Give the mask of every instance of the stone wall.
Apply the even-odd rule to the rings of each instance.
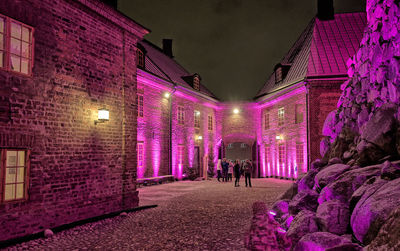
[[[0,241],[33,233],[64,224],[115,211],[138,206],[138,195],[136,189],[136,76],[135,57],[136,43],[147,31],[111,8],[92,0],[88,1],[36,0],[25,1],[3,0],[0,4],[0,13],[30,26],[34,27],[34,63],[32,77],[5,71],[0,69],[0,104],[2,112],[0,123],[0,147],[5,148],[19,148],[31,150],[30,162],[28,196],[26,200],[9,203],[0,203]],[[95,125],[99,108],[107,108],[110,113],[110,121]]]
[[[342,157],[347,150],[346,159],[354,158],[358,164],[364,165],[376,162],[388,155],[397,155],[397,153],[385,150],[384,144],[390,145],[393,150],[395,142],[390,142],[395,136],[394,128],[396,123],[389,118],[381,121],[387,124],[377,124],[373,129],[372,118],[377,115],[378,111],[382,111],[379,116],[383,116],[381,113],[390,114],[399,119],[397,110],[400,102],[400,46],[399,19],[400,15],[398,2],[391,0],[384,1],[370,0],[367,4],[367,11],[368,25],[358,51],[347,63],[349,79],[340,87],[343,91],[337,106],[338,110],[327,119],[324,130],[332,145],[327,157]],[[329,143],[326,139],[321,145],[328,147]],[[385,136],[379,139],[378,135]],[[377,142],[386,138],[383,142]]]

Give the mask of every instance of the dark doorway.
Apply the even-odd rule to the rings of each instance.
[[[195,146],[194,148],[194,152],[193,167],[194,169],[197,173],[199,177],[201,177],[203,176],[203,172],[200,163],[200,148],[199,146]]]
[[[260,178],[260,146],[256,143],[258,142],[254,142],[253,146],[252,147],[252,158],[253,170],[252,177],[256,177]]]
[[[225,156],[227,159],[236,160],[236,159],[243,160],[247,159],[252,160],[252,150],[251,146],[244,142],[233,142],[235,143],[231,143],[226,146],[226,154]]]

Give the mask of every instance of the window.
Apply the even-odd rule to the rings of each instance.
[[[137,66],[143,68],[145,67],[145,59],[143,51],[138,48],[137,48],[136,52]]]
[[[196,128],[200,128],[200,112],[198,111],[194,111],[194,127]]]
[[[138,117],[143,117],[144,115],[143,97],[143,95],[138,95]]]
[[[178,124],[184,125],[185,115],[184,107],[182,106],[178,106],[178,115],[177,113],[178,119]]]
[[[299,124],[303,122],[303,114],[302,105],[300,104],[296,104],[295,107],[295,124]]]
[[[182,145],[178,145],[177,161],[178,165],[182,165],[181,166],[183,165],[184,153],[184,146]]]
[[[284,107],[282,107],[278,109],[278,126],[280,126],[284,125],[285,116],[285,112]]]
[[[269,116],[269,112],[265,112],[264,115],[264,130],[268,130],[270,128],[269,123],[270,125]]]
[[[304,163],[304,145],[301,141],[300,143],[296,143],[296,162],[298,167],[302,167]]]
[[[198,76],[194,76],[193,81],[193,88],[196,90],[200,90],[200,80]]]
[[[142,142],[138,142],[137,145],[137,164],[138,168],[143,168],[144,164],[144,143]]]
[[[271,175],[270,171],[269,167],[270,169],[271,163],[271,147],[269,146],[265,146],[265,164],[268,168],[268,175]]]
[[[0,68],[29,75],[31,74],[32,65],[33,61],[33,28],[7,17],[0,15]]]
[[[208,130],[212,131],[213,129],[213,119],[212,115],[208,115]]]
[[[29,151],[25,150],[19,150],[3,149],[1,152],[2,161],[1,164],[1,170],[3,175],[2,184],[2,201],[6,202],[27,199],[28,178],[29,170]]]
[[[279,160],[279,164],[281,168],[285,163],[285,146],[284,144],[280,144],[278,147],[279,153],[279,157],[278,155],[279,159],[277,160]]]

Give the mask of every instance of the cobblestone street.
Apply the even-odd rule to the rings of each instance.
[[[244,250],[244,237],[250,226],[252,214],[252,203],[259,200],[271,205],[279,194],[289,187],[291,181],[267,179],[254,179],[252,188],[245,187],[243,180],[238,188],[234,187],[232,182],[220,183],[215,180],[211,181],[178,182],[155,186],[139,188],[140,206],[158,204],[158,207],[137,212],[128,213],[127,217],[119,216],[80,226],[57,233],[53,237],[46,239],[38,239],[23,243],[7,248],[7,250]]]

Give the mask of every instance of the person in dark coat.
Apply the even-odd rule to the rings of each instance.
[[[244,169],[245,183],[246,188],[249,184],[249,187],[252,187],[251,182],[252,165],[250,160],[249,161],[248,158],[244,164]]]
[[[235,183],[235,187],[238,187],[239,185],[240,178],[241,174],[241,170],[240,161],[238,158],[235,162],[234,169]]]
[[[227,158],[223,158],[222,165],[223,181],[226,182],[228,181],[228,174],[229,164],[226,159]]]

